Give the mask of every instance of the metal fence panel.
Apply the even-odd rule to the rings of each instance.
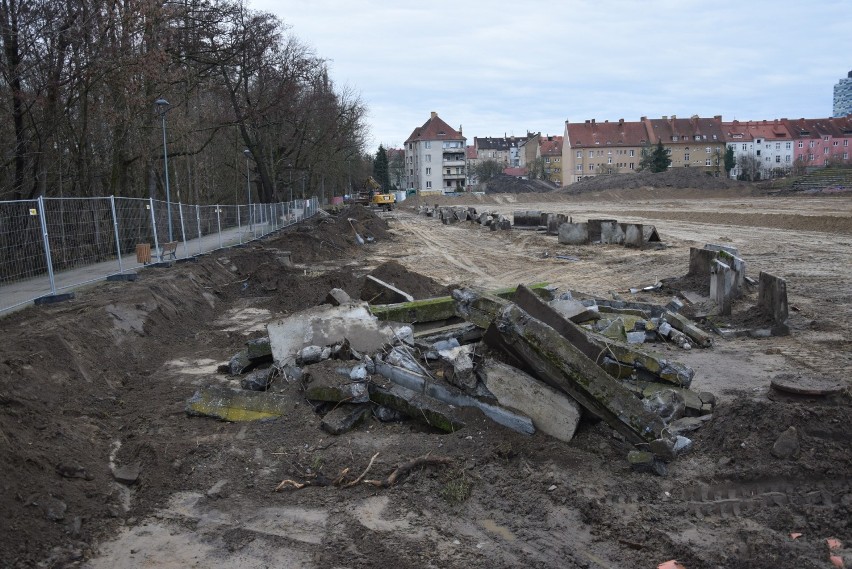
[[[137,245],[150,245],[153,262],[158,260],[160,246],[170,241],[178,242],[176,257],[188,257],[256,239],[318,213],[319,205],[316,199],[271,204],[255,203],[249,206],[194,205],[135,198],[96,197],[92,198],[41,198],[34,200],[0,201],[0,312],[22,305],[39,297],[143,266],[136,254]]]

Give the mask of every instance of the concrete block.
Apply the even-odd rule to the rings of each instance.
[[[34,299],[34,305],[38,306],[58,303],[74,299],[76,294],[72,292],[70,293],[65,293],[61,294],[49,295],[44,296]]]
[[[450,383],[468,392],[475,390],[477,379],[473,372],[473,361],[471,353],[471,347],[468,345],[438,351],[438,354],[444,364],[444,377]]]
[[[573,437],[581,416],[580,406],[574,399],[515,368],[489,359],[478,371],[479,377],[500,404],[513,408],[530,417],[537,429],[561,441],[569,442]]]
[[[558,242],[561,244],[578,245],[589,243],[589,235],[587,223],[564,223],[559,226]]]
[[[720,315],[730,315],[732,310],[733,293],[732,295],[734,278],[730,267],[717,259],[713,261],[711,268],[710,283],[710,298],[717,304]]]
[[[305,397],[310,400],[317,401],[357,403],[364,403],[370,400],[366,382],[352,381],[348,378],[336,373],[318,373],[312,369],[310,382],[305,386],[304,391]]]
[[[654,225],[643,225],[642,228],[643,234],[643,238],[646,243],[652,243],[661,241],[660,237]]]
[[[106,280],[109,282],[133,282],[137,280],[137,273],[133,272],[129,273],[121,273],[107,276]]]
[[[348,340],[353,349],[362,353],[372,353],[377,351],[394,338],[393,329],[379,322],[377,318],[371,314],[367,303],[353,303],[335,307],[323,305],[307,309],[267,325],[267,330],[274,361],[280,365],[293,364],[297,354],[303,347],[311,345],[331,346]]]
[[[246,354],[249,360],[253,363],[261,363],[269,361],[272,362],[272,353],[269,337],[261,337],[247,341],[246,344]]]
[[[602,223],[617,223],[617,220],[611,219],[589,219],[588,222],[589,234],[589,238],[592,243],[601,242],[602,238]]]
[[[717,252],[710,250],[691,247],[690,251],[689,268],[687,276],[700,277],[709,277],[711,270],[712,263],[717,259]]]
[[[346,433],[365,420],[368,415],[371,408],[370,404],[342,404],[333,409],[324,416],[321,422],[321,428],[330,434],[334,435],[338,435]]]
[[[626,247],[643,248],[644,244],[643,224],[624,224],[620,224],[623,232],[624,232],[624,244]]]
[[[784,335],[789,333],[787,322],[789,316],[786,286],[786,280],[761,271],[759,275],[758,302],[758,307],[767,315],[771,317],[775,325],[773,332],[777,335]]]
[[[601,220],[601,233],[600,242],[603,244],[612,244],[623,245],[625,237],[624,232],[620,224],[613,220]]]

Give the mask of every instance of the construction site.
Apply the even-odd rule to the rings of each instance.
[[[389,211],[353,204],[317,214],[244,244],[140,269],[133,281],[89,283],[67,301],[23,308],[0,316],[0,537],[0,567],[174,568],[513,567],[716,569],[816,569],[852,566],[852,414],[849,373],[852,368],[852,199],[849,193],[768,195],[743,184],[720,187],[643,187],[567,193],[514,193],[406,199]]]

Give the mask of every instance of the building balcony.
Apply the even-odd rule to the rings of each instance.
[[[448,174],[444,173],[442,177],[443,181],[451,180],[464,179],[466,178],[466,174],[462,172],[463,173]]]
[[[464,159],[450,159],[444,158],[442,164],[446,167],[453,167],[458,166],[460,167],[465,166],[466,163]]]

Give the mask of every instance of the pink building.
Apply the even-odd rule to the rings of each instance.
[[[835,163],[850,164],[850,149],[852,137],[852,114],[845,117],[812,119],[782,119],[794,140],[794,165],[798,168],[823,167]]]

